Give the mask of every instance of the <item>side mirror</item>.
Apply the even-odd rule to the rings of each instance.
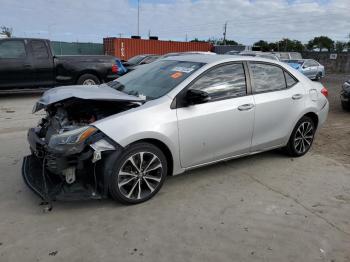
[[[210,99],[210,97],[208,93],[204,91],[192,89],[189,89],[186,94],[186,99],[187,105],[199,104],[208,102]]]

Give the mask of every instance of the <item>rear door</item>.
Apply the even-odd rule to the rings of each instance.
[[[288,140],[295,123],[298,119],[300,112],[304,109],[305,103],[305,88],[292,75],[283,68],[277,65],[273,64],[258,62],[250,62],[250,69],[253,95],[255,103],[255,115],[254,130],[252,142],[252,152],[262,151],[267,149],[281,146],[286,144]]]
[[[247,91],[247,84],[243,63],[233,63],[218,66],[204,73],[190,85],[189,89],[201,90],[207,92],[210,97],[210,101],[202,104],[196,104],[183,107],[177,108],[178,125],[181,165],[186,168],[207,163],[236,155],[248,153],[251,145],[251,139],[253,130],[254,114],[254,104],[253,97]]]
[[[32,63],[30,58],[30,52],[27,50],[26,43],[27,40],[19,39],[8,39],[0,41],[0,88],[3,89],[13,88],[30,87],[34,85],[34,77]]]
[[[31,50],[32,56],[32,60],[34,71],[35,78],[35,82],[37,86],[50,86],[54,84],[55,77],[54,76],[54,63],[53,58],[48,45],[47,41],[41,40],[31,40],[29,44]]]

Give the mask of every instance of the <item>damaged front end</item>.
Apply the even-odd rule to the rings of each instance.
[[[62,100],[56,99],[51,103],[43,103],[39,100],[33,111],[44,108],[47,115],[40,121],[37,127],[29,129],[27,137],[32,154],[24,158],[22,172],[26,184],[47,203],[56,200],[74,200],[99,199],[107,197],[108,192],[106,180],[106,173],[103,169],[103,161],[98,161],[108,155],[122,150],[121,146],[93,126],[94,122],[104,118],[136,107],[140,105],[139,99],[112,99],[108,95],[108,100],[98,99],[98,100],[76,97],[66,97]],[[45,101],[45,93],[41,101]]]

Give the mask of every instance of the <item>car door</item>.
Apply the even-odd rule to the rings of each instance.
[[[295,78],[284,68],[279,66],[280,65],[258,62],[249,62],[252,85],[252,90],[255,103],[255,113],[254,130],[251,151],[257,152],[276,147],[282,146],[287,143],[289,136],[300,113],[304,109],[305,101],[305,90],[301,83]]]
[[[303,65],[302,67],[303,71],[303,74],[309,78],[312,79],[315,75],[315,71],[312,66],[312,64],[310,60],[306,60]]]
[[[49,86],[53,85],[55,80],[54,73],[54,64],[52,56],[46,41],[40,40],[31,40],[29,44],[30,48],[31,48],[33,68],[34,68],[35,83],[38,87],[43,86]]]
[[[319,69],[320,64],[316,61],[314,60],[310,60],[311,71],[310,75],[311,73],[311,77],[312,79],[316,78],[317,75],[320,71],[320,67]]]
[[[23,87],[28,87],[34,85],[34,77],[32,65],[29,53],[26,49],[25,40],[19,39],[8,39],[0,41],[0,88],[5,89],[14,87],[18,88]]]
[[[232,63],[218,66],[204,73],[198,78],[186,89],[182,93],[190,89],[203,91],[209,94],[210,99],[207,103],[180,106],[177,110],[179,142],[181,164],[184,168],[199,165],[242,154],[248,153],[251,145],[251,139],[253,130],[254,110],[254,103],[253,98],[247,90],[247,84],[244,67],[243,63]]]

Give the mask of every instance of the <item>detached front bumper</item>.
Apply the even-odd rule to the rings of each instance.
[[[48,171],[43,168],[43,161],[33,155],[29,155],[24,157],[22,165],[22,175],[25,182],[28,187],[37,195],[43,200],[46,201],[56,200],[56,196],[62,186],[62,184],[55,177],[48,173]]]
[[[39,136],[40,132],[40,128],[30,128],[27,137],[32,154],[24,157],[22,167],[22,176],[27,186],[42,199],[46,202],[57,200],[67,201],[78,200],[99,199],[108,197],[108,189],[106,184],[107,178],[104,169],[104,161],[98,161],[112,154],[115,154],[117,145],[111,148],[105,143],[107,138],[97,134],[90,142],[86,144],[82,152],[78,154],[66,155],[62,152],[58,153],[56,149],[50,148]],[[67,169],[71,169],[75,178],[71,180],[67,178]]]

